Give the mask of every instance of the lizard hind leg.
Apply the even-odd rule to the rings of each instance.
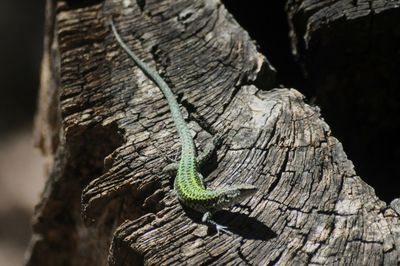
[[[163,150],[162,153],[163,160],[171,164],[174,163],[178,163],[179,159],[179,155],[177,153],[176,155],[172,157],[170,156]]]
[[[175,156],[175,158],[171,158],[171,157],[167,155],[167,153],[163,151],[162,156],[164,160],[165,161],[169,164],[168,165],[164,167],[162,171],[165,173],[169,174],[171,176],[176,176],[179,165],[178,159],[178,155]]]
[[[201,185],[205,190],[206,188],[204,181],[204,178],[202,174],[198,172],[197,171],[197,175],[200,177],[198,179]]]
[[[211,157],[219,146],[220,146],[222,141],[222,137],[220,134],[216,134],[212,139],[205,147],[203,151],[201,152],[197,158],[197,166],[201,168]]]
[[[202,218],[202,222],[204,223],[208,223],[215,226],[215,227],[217,231],[217,235],[219,236],[220,232],[221,231],[226,233],[230,235],[233,233],[227,229],[228,227],[217,223],[211,219],[212,215],[211,212],[205,212]]]

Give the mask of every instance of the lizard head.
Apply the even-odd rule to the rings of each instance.
[[[254,186],[249,184],[242,184],[230,187],[223,189],[223,191],[219,197],[217,205],[221,208],[227,208],[235,204],[240,202],[254,194],[257,190],[257,187]]]

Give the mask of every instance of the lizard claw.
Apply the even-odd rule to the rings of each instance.
[[[213,224],[216,226],[217,234],[219,237],[220,231],[222,231],[228,234],[228,235],[232,235],[233,233],[227,229],[229,227],[221,225],[216,223]]]
[[[226,228],[229,228],[226,226],[221,225],[217,223],[212,220],[211,219],[211,213],[209,212],[207,212],[203,215],[202,220],[203,222],[208,223],[214,225],[217,231],[217,235],[219,236],[221,231],[226,233],[230,235],[234,234]]]
[[[176,155],[175,154],[174,158],[168,155],[167,153],[163,151],[162,154],[163,160],[171,164],[172,163],[178,163],[178,156]]]

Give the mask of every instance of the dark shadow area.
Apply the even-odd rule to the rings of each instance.
[[[259,1],[253,1],[250,3],[245,3],[241,1],[234,1],[222,0],[223,4],[234,17],[239,24],[243,27],[258,44],[260,52],[265,55],[270,62],[277,69],[277,77],[278,83],[282,84],[286,87],[294,87],[300,91],[308,97],[311,97],[305,80],[302,74],[300,66],[296,63],[294,58],[291,53],[291,47],[289,37],[289,28],[286,14],[284,8],[287,1],[271,1],[267,2]]]
[[[250,217],[247,215],[239,213],[234,213],[226,210],[222,210],[213,214],[212,220],[217,223],[223,226],[227,226],[229,231],[246,239],[258,240],[262,240],[266,241],[271,239],[277,236],[277,234],[264,224],[253,217]],[[195,211],[183,205],[182,207],[188,217],[197,223],[203,223],[202,220],[203,214]],[[208,229],[208,233],[212,235],[217,233],[215,226],[210,224]]]
[[[248,4],[238,1],[223,0],[224,5],[239,23],[259,45],[261,51],[278,71],[278,81],[286,87],[294,87],[303,93],[309,99],[321,108],[322,116],[330,126],[334,135],[342,144],[349,159],[353,161],[357,174],[375,189],[377,196],[388,203],[399,195],[397,186],[387,185],[400,178],[397,165],[400,160],[400,150],[397,138],[400,127],[400,77],[400,65],[399,46],[400,42],[399,9],[394,9],[385,13],[364,18],[349,22],[342,20],[343,25],[328,27],[318,35],[313,35],[309,50],[304,52],[303,35],[299,36],[300,59],[308,74],[306,79],[301,68],[291,52],[287,15],[285,11],[286,1],[273,1],[266,4],[261,1]],[[301,17],[296,21],[298,29],[304,29],[305,17]]]
[[[259,240],[264,240],[266,241],[276,237],[278,235],[263,223],[259,221],[255,218],[244,214],[231,212],[229,211],[223,210],[216,213],[213,217],[216,223],[222,224],[228,226],[229,230],[233,233],[241,236],[246,239]],[[216,228],[211,227],[212,231]]]
[[[365,181],[374,188],[378,197],[388,203],[400,195],[398,186],[391,184],[400,178],[398,163],[400,159],[400,145],[397,139],[400,128],[400,49],[400,26],[398,22],[400,15],[400,10],[396,9],[377,15],[372,22],[369,16],[360,18],[354,21],[341,21],[313,35],[313,40],[304,60],[308,68],[310,82],[315,90],[316,104],[321,107],[322,115],[331,127],[334,136],[341,141],[349,159],[353,161],[357,174]]]
[[[93,5],[98,4],[104,1],[105,0],[66,0],[68,6],[73,9],[83,8],[89,6]]]
[[[2,88],[0,91],[0,133],[4,133],[24,124],[31,123],[35,112],[39,82],[39,73],[41,58],[43,38],[44,8],[44,0],[32,1],[0,1],[0,36],[2,36],[0,44],[0,79],[2,83]]]

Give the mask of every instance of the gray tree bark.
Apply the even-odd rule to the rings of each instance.
[[[288,0],[287,9],[291,31],[292,46],[307,76],[309,94],[314,96],[317,104],[321,107],[325,118],[345,147],[348,154],[356,165],[357,173],[375,189],[378,196],[387,202],[400,195],[398,186],[387,185],[400,178],[397,165],[400,160],[400,148],[396,141],[400,125],[400,75],[400,55],[399,51],[400,35],[400,1],[375,0],[371,1],[359,0],[312,1],[306,0]]]
[[[329,127],[322,119],[318,108],[305,103],[303,95],[295,89],[279,88],[275,81],[275,71],[248,36],[218,0],[131,1],[125,0],[85,1],[47,1],[47,33],[43,63],[40,105],[37,122],[38,143],[53,162],[49,165],[49,177],[35,216],[34,229],[27,265],[300,265],[317,264],[374,265],[378,264],[395,265],[400,262],[400,216],[376,196],[373,189],[356,174],[352,162],[348,160],[340,142],[332,135]],[[224,141],[211,163],[202,170],[208,186],[213,187],[246,182],[257,185],[260,189],[252,198],[235,207],[216,216],[218,222],[229,225],[234,235],[218,235],[201,222],[198,214],[182,209],[172,190],[172,179],[161,171],[166,164],[163,153],[172,157],[179,153],[180,143],[163,94],[131,61],[117,44],[108,26],[111,18],[130,47],[163,76],[176,94],[199,149],[217,132],[222,132]]]

